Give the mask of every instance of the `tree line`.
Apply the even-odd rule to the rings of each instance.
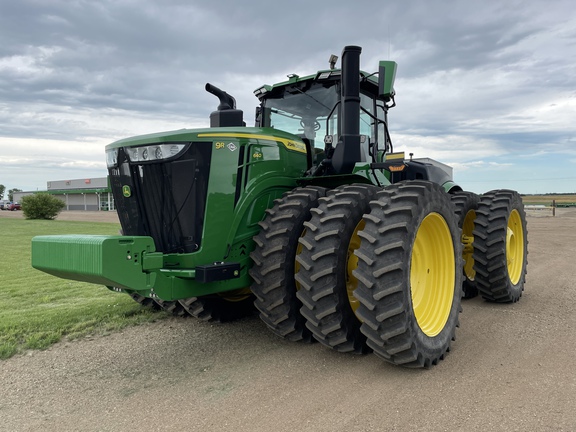
[[[12,202],[13,200],[13,194],[16,192],[21,192],[22,190],[17,188],[13,188],[13,189],[8,190],[8,200]],[[6,187],[2,184],[0,184],[0,200],[4,199],[4,195],[6,191]]]

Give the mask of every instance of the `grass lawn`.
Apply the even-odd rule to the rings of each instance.
[[[127,326],[156,320],[165,317],[166,313],[158,313],[142,307],[127,295],[110,292],[106,287],[57,278],[39,271],[31,267],[31,238],[37,235],[66,234],[98,234],[117,235],[121,225],[114,223],[105,223],[8,219],[1,218],[0,223],[2,238],[0,252],[0,359],[6,359],[26,349],[44,349],[66,337],[72,339],[92,334],[104,334]]]

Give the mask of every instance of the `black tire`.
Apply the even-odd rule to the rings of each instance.
[[[451,341],[455,340],[455,331],[459,324],[458,317],[461,307],[462,265],[462,244],[449,195],[438,185],[425,181],[411,181],[392,185],[377,194],[376,199],[371,202],[371,213],[364,215],[365,227],[359,234],[362,238],[361,246],[354,252],[359,259],[355,274],[360,283],[354,294],[361,304],[356,313],[363,320],[361,331],[367,336],[368,344],[378,356],[391,363],[408,367],[429,367],[438,363],[450,349]]]
[[[132,293],[131,292],[130,297],[138,303],[145,307],[150,307],[153,309],[158,311],[162,309],[160,305],[154,301],[154,299],[147,297],[145,297],[137,293]]]
[[[303,305],[301,312],[307,320],[306,325],[316,339],[324,345],[341,352],[365,353],[371,351],[366,344],[366,337],[360,330],[361,322],[354,313],[359,304],[352,294],[357,285],[357,280],[351,273],[356,267],[357,259],[353,252],[359,245],[360,239],[357,234],[364,224],[362,217],[369,209],[369,202],[380,188],[369,185],[347,185],[329,192],[327,197],[319,199],[318,207],[312,209],[312,219],[304,224],[307,232],[299,239],[303,249],[296,259],[301,268],[295,277],[301,288],[297,292],[297,296]]]
[[[159,299],[153,299],[158,305],[161,309],[175,316],[183,317],[188,316],[187,310],[182,306],[178,300],[166,301]]]
[[[451,195],[452,202],[455,206],[456,219],[459,227],[462,231],[463,255],[464,262],[463,273],[464,277],[462,286],[464,299],[469,299],[478,296],[478,290],[476,286],[473,253],[474,249],[473,244],[474,238],[473,234],[474,226],[474,222],[480,199],[479,195],[472,192],[460,191]]]
[[[482,195],[477,212],[474,234],[474,256],[476,275],[476,284],[483,298],[489,301],[501,303],[509,303],[518,301],[524,289],[526,274],[528,247],[526,217],[521,197],[517,192],[509,190],[495,190]]]
[[[163,310],[176,316],[186,316],[187,314],[186,310],[176,301],[165,301],[158,299],[154,299],[146,297],[136,293],[130,293],[130,297],[140,304],[145,307],[150,307],[154,310],[158,311]]]
[[[260,318],[275,334],[288,340],[309,342],[313,340],[311,333],[305,326],[305,319],[300,313],[301,304],[296,295],[297,287],[294,275],[296,271],[295,257],[300,250],[298,241],[303,232],[304,224],[311,216],[310,210],[317,206],[319,198],[326,195],[326,189],[320,187],[309,186],[295,189],[284,194],[282,198],[277,200],[272,208],[267,210],[267,214],[264,220],[260,222],[261,230],[254,238],[256,246],[251,255],[253,266],[250,271],[253,282],[251,288],[256,297],[255,306],[260,312]]]
[[[243,318],[251,315],[255,312],[254,305],[254,297],[248,289],[241,289],[223,293],[183,299],[179,301],[180,305],[191,315],[204,321],[217,322],[228,322]]]

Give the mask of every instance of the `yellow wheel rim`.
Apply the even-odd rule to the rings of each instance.
[[[464,268],[464,273],[468,279],[474,281],[476,272],[473,267],[474,266],[473,251],[473,245],[474,239],[473,235],[474,225],[474,221],[476,217],[476,213],[473,209],[466,214],[464,221],[462,225],[462,242],[464,246],[463,250]]]
[[[423,333],[430,337],[436,336],[442,331],[448,320],[452,306],[455,287],[455,271],[456,265],[454,255],[454,247],[450,230],[444,218],[439,213],[431,213],[424,218],[416,234],[411,257],[410,279],[411,295],[413,311],[417,322]]]
[[[353,312],[355,313],[361,303],[354,297],[353,292],[358,287],[358,280],[352,273],[358,266],[358,259],[354,253],[354,251],[360,247],[361,239],[358,235],[358,232],[364,228],[365,224],[364,220],[361,220],[357,225],[351,237],[348,247],[347,255],[346,288],[348,300]]]
[[[522,275],[524,256],[524,232],[521,217],[518,211],[515,208],[511,213],[508,220],[506,242],[506,254],[508,273],[511,282],[514,286],[519,282]]]

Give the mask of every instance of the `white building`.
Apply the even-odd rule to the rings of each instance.
[[[47,190],[43,191],[55,196],[63,201],[66,205],[66,210],[81,210],[86,211],[115,210],[114,201],[107,177],[101,178],[78,179],[66,180],[47,181]],[[15,192],[13,195],[15,202],[19,202],[23,196],[34,194],[35,192]]]

